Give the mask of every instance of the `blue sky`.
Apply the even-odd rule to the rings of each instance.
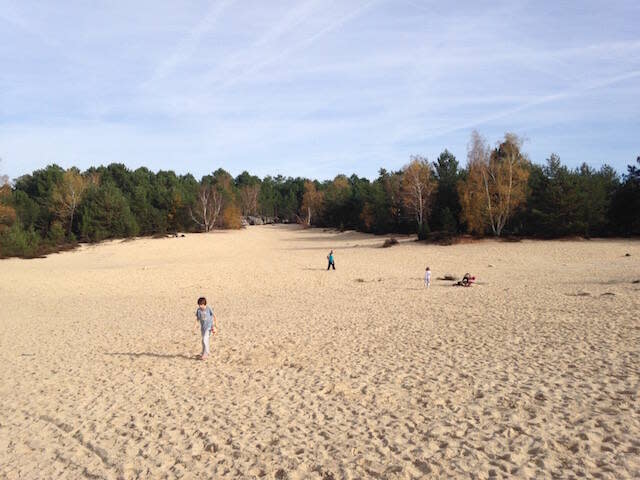
[[[116,162],[201,176],[221,166],[235,175],[246,169],[261,176],[277,173],[327,179],[344,172],[374,177],[379,168],[398,169],[415,153],[434,159],[446,147],[464,164],[470,132],[475,128],[494,144],[509,130],[527,138],[524,149],[539,164],[555,151],[570,167],[585,162],[597,167],[607,162],[621,172],[640,155],[640,1],[485,1],[434,2],[417,0],[183,1],[0,1],[0,171],[13,178],[51,163],[83,167]]]

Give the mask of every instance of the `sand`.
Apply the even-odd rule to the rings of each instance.
[[[421,245],[406,239],[390,249],[379,248],[384,238],[350,232],[340,233],[283,226],[264,226],[176,238],[108,242],[34,260],[0,260],[0,478],[199,478],[333,479],[350,478],[636,478],[640,477],[640,283],[640,242],[631,240],[480,242],[445,247]],[[208,362],[193,360],[201,345],[192,319],[199,295],[207,296],[221,326]],[[479,276],[473,288],[454,288],[438,278],[449,272],[461,276],[467,270]],[[328,248],[336,249],[336,271],[325,271]],[[425,290],[422,280],[426,264],[433,270],[433,284]]]

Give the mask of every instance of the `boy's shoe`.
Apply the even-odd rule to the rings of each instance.
[[[206,354],[204,354],[200,356],[200,360],[204,360],[203,361],[207,359],[208,357],[208,355]]]

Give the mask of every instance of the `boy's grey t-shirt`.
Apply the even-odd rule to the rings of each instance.
[[[196,316],[200,324],[202,329],[205,329],[207,327],[211,327],[213,319],[213,311],[208,305],[204,310],[197,308],[196,312]]]

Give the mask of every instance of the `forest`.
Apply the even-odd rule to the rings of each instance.
[[[461,235],[535,238],[629,236],[640,234],[640,156],[621,174],[606,165],[596,170],[585,163],[573,170],[563,165],[558,155],[552,154],[543,165],[533,163],[523,151],[523,140],[510,132],[493,146],[474,130],[469,141],[466,163],[463,167],[446,148],[434,162],[418,155],[412,156],[401,170],[391,171],[381,168],[374,180],[354,175],[338,175],[334,179],[321,181],[298,177],[270,176],[260,178],[244,171],[235,178],[221,167],[198,180],[192,174],[178,175],[172,171],[152,171],[144,167],[132,170],[119,163],[90,168],[85,171],[51,165],[11,181],[0,174],[0,257],[35,257],[75,246],[80,242],[97,242],[107,239],[240,228],[250,219],[340,229],[350,229],[377,234],[416,233],[419,240],[447,243]]]

